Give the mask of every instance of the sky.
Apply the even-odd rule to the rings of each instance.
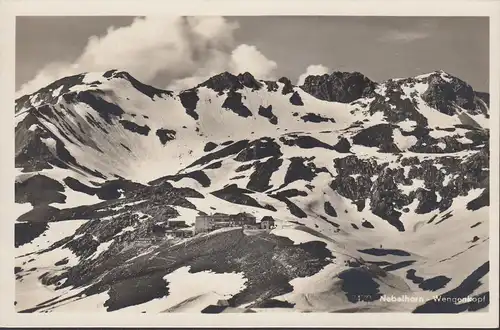
[[[315,16],[177,17],[132,17],[92,16],[66,17],[35,16],[16,18],[16,89],[18,95],[31,93],[57,79],[73,74],[91,71],[104,71],[114,68],[127,71],[140,80],[160,88],[179,89],[192,87],[213,75],[227,70],[235,74],[248,71],[259,79],[275,79],[286,76],[299,85],[308,74],[321,74],[336,71],[359,71],[375,81],[413,76],[437,70],[443,70],[468,82],[475,90],[488,91],[489,79],[489,22],[487,17],[397,17]]]

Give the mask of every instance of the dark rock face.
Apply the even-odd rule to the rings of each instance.
[[[378,256],[392,255],[401,256],[410,256],[412,255],[407,252],[402,250],[392,249],[379,249],[371,248],[373,249],[369,249],[359,250],[359,252],[360,252],[371,255]]]
[[[290,80],[291,79],[285,78],[287,77],[282,77],[277,81],[285,85],[284,86],[282,90],[282,94],[285,95],[286,95],[294,92],[293,87],[294,87]]]
[[[119,121],[122,126],[126,129],[132,132],[140,134],[146,136],[148,135],[150,131],[150,127],[146,125],[142,126],[130,121],[121,119],[123,120],[121,120]]]
[[[410,280],[415,284],[419,284],[423,282],[424,278],[416,275],[416,270],[414,269],[408,269],[406,272],[406,278]]]
[[[83,80],[85,78],[85,74],[78,74],[59,79],[50,84],[34,93],[29,95],[25,95],[17,99],[16,98],[16,103],[15,112],[17,112],[24,108],[31,108],[32,105],[29,99],[33,96],[38,95],[34,101],[40,101],[44,104],[54,104],[57,100],[58,96],[54,97],[52,94],[53,91],[60,88],[59,96],[68,93],[71,87],[78,85],[84,85]]]
[[[84,193],[90,195],[95,195],[98,189],[94,187],[90,187],[82,183],[78,180],[71,177],[66,177],[63,181],[69,188],[75,191]]]
[[[414,310],[413,313],[457,313],[467,311],[474,311],[489,305],[489,292],[487,288],[484,288],[485,292],[476,296],[472,296],[474,291],[481,286],[481,280],[485,275],[489,273],[489,262],[486,262],[469,275],[459,286],[439,296],[438,299],[432,299],[428,301]],[[460,302],[459,300],[467,297],[474,297],[475,299],[469,302]]]
[[[360,297],[363,297],[361,301],[377,301],[382,295],[378,289],[381,286],[373,279],[377,277],[364,267],[355,267],[342,271],[338,276],[342,281],[342,288],[348,300],[352,303],[360,303]]]
[[[299,180],[304,180],[310,182],[316,177],[318,173],[323,172],[327,172],[327,168],[317,168],[313,162],[309,162],[309,159],[300,157],[292,157],[290,159],[291,163],[288,168],[284,181],[284,185],[287,185],[292,182]]]
[[[264,301],[256,303],[255,305],[251,306],[251,308],[292,308],[296,305],[294,303],[290,303],[286,301],[283,301],[275,299],[269,299]]]
[[[236,161],[245,162],[247,161],[260,159],[272,156],[277,157],[282,156],[280,149],[282,148],[271,138],[264,137],[260,139],[253,141],[246,146],[235,158]]]
[[[82,91],[74,94],[74,98],[79,101],[88,105],[98,112],[101,117],[109,124],[112,124],[112,118],[120,118],[125,112],[117,105],[113,103],[110,103],[101,98],[99,94],[102,94],[102,92],[94,91]],[[72,94],[67,94],[64,96],[72,97]]]
[[[326,122],[330,122],[335,123],[335,120],[332,118],[326,118],[314,113],[309,113],[305,115],[300,118],[305,122],[311,122],[315,123]]]
[[[337,143],[333,148],[336,151],[340,153],[350,153],[350,149],[351,147],[350,143],[346,138],[342,137],[341,137]]]
[[[438,208],[442,212],[450,207],[455,197],[467,195],[471,189],[480,188],[485,188],[484,183],[489,181],[489,173],[488,168],[489,156],[486,150],[482,150],[463,160],[451,157],[445,157],[441,158],[438,164],[442,166],[442,170],[438,170],[436,162],[432,160],[419,161],[411,158],[403,158],[401,163],[412,164],[408,174],[408,180],[416,179],[423,180],[426,189],[432,192],[424,192],[420,190],[421,200],[422,206],[419,207],[419,211],[425,213],[426,210]],[[478,198],[470,202],[470,207],[482,207],[489,203],[485,197],[480,195]],[[441,196],[441,200],[436,204],[435,200],[432,196],[428,196],[429,201],[425,202],[426,196],[434,194],[436,192]],[[443,184],[445,174],[457,174],[447,184]],[[484,190],[482,194],[488,194]]]
[[[489,206],[490,205],[489,201],[490,197],[489,192],[489,188],[487,188],[483,190],[483,191],[477,198],[471,201],[467,204],[467,209],[470,210],[477,210],[485,206]]]
[[[77,274],[85,274],[86,280],[95,283],[83,292],[88,296],[111,289],[110,298],[106,303],[108,311],[115,310],[154,299],[168,294],[169,284],[160,280],[166,275],[183,266],[190,266],[190,272],[195,273],[208,270],[218,273],[234,272],[239,271],[244,273],[247,280],[246,288],[227,301],[231,307],[255,301],[261,296],[265,299],[292,291],[293,287],[288,283],[292,278],[311,276],[324,267],[331,255],[322,242],[312,242],[296,245],[288,239],[268,234],[253,236],[246,236],[240,231],[232,231],[218,234],[209,240],[196,237],[184,246],[168,245],[162,247],[162,252],[156,257],[144,256],[136,258],[131,265],[124,266],[124,261],[130,259],[136,251],[125,252],[117,245],[114,257],[100,260],[103,266],[97,267],[90,263],[67,271],[64,276],[68,278],[69,285],[84,286]],[[52,277],[45,280],[52,282],[58,277]],[[258,258],[260,264],[257,268],[254,262]],[[141,291],[140,295],[133,295],[137,291]],[[285,269],[283,262],[290,266]],[[159,288],[161,282],[163,287]]]
[[[18,217],[17,221],[20,222],[39,223],[43,222],[44,223],[63,219],[58,219],[59,213],[60,215],[60,210],[54,207],[49,206],[45,205],[41,205],[36,207],[22,215]]]
[[[350,103],[360,98],[373,96],[376,84],[365,76],[358,72],[335,72],[330,75],[327,74],[319,76],[308,76],[305,80],[304,84],[300,87],[305,91],[319,99],[333,102]]]
[[[248,72],[243,73],[236,76],[228,72],[224,72],[210,78],[206,81],[197,86],[200,87],[206,87],[218,92],[220,96],[225,91],[235,91],[241,89],[245,87],[250,88],[253,90],[258,90],[262,87],[262,83],[261,83],[254,78],[253,75]]]
[[[331,204],[330,202],[326,201],[324,204],[324,209],[326,214],[333,217],[337,217],[337,213],[335,209]]]
[[[242,117],[248,117],[252,116],[252,112],[242,103],[242,95],[237,92],[232,91],[228,92],[227,97],[222,106],[222,108],[228,109],[232,111],[238,115]]]
[[[415,260],[405,260],[388,266],[383,268],[383,270],[387,272],[392,271],[393,271],[407,267],[415,263]]]
[[[482,92],[476,91],[475,92],[475,96],[482,101],[489,107],[490,105],[490,97],[489,93]]]
[[[86,121],[90,124],[88,125],[95,127],[93,128],[99,129],[105,133],[107,134],[108,132],[99,121],[94,118],[92,114],[88,113],[85,116]]]
[[[32,223],[15,223],[15,246],[16,248],[32,241],[36,238],[43,234],[48,228],[48,224],[46,222]]]
[[[342,196],[351,200],[358,206],[358,210],[364,208],[365,199],[370,198],[370,209],[376,215],[386,220],[394,226],[400,231],[404,231],[404,227],[399,218],[401,214],[395,209],[401,209],[406,205],[410,204],[413,199],[399,192],[395,183],[399,181],[398,177],[394,171],[388,168],[384,169],[386,164],[379,165],[374,161],[358,159],[356,156],[349,156],[342,159],[335,159],[335,166],[338,173],[334,180],[331,182],[330,187]],[[376,174],[379,176],[373,182],[372,177]],[[351,175],[352,174],[359,174],[355,180]]]
[[[262,205],[258,203],[255,199],[247,195],[254,192],[248,190],[239,188],[234,184],[231,185],[229,185],[222,189],[211,193],[213,195],[228,202],[241,205],[245,205],[260,208],[267,209],[272,211],[276,211],[276,209],[270,205]]]
[[[67,186],[73,190],[84,193],[90,195],[94,195],[98,196],[101,200],[110,200],[118,198],[122,195],[122,191],[126,195],[133,191],[142,187],[142,185],[126,180],[121,179],[108,181],[97,187],[90,187],[71,177],[66,177],[63,181]]]
[[[425,127],[417,126],[413,131],[409,132],[401,131],[402,135],[407,136],[413,135],[417,138],[417,142],[407,150],[414,152],[423,153],[451,153],[468,150],[476,150],[480,149],[485,145],[489,145],[489,132],[487,131],[478,130],[472,127],[468,127],[470,130],[465,133],[465,137],[471,140],[473,143],[465,143],[459,142],[460,135],[456,134],[435,138],[430,135],[431,129]],[[438,129],[442,131],[446,129]]]
[[[222,161],[218,161],[213,163],[212,163],[206,166],[205,169],[217,169],[222,167]]]
[[[157,183],[161,181],[179,181],[184,178],[190,178],[195,180],[199,183],[204,187],[209,187],[211,183],[211,182],[210,178],[204,172],[200,170],[187,173],[173,175],[165,176],[161,178],[154,181],[153,182],[153,183]]]
[[[306,149],[317,148],[323,148],[327,149],[332,150],[332,146],[329,145],[313,137],[305,135],[289,134],[284,137],[280,137],[281,142],[288,146],[296,146],[300,148]]]
[[[283,197],[288,198],[300,196],[304,197],[309,195],[306,192],[295,189],[286,189],[288,190],[283,190],[276,193],[275,195],[279,197]]]
[[[148,275],[140,277],[121,281],[112,285],[108,292],[109,298],[104,304],[108,312],[115,311],[130,306],[132,306],[147,302],[153,299],[156,299],[168,296],[169,291],[168,286],[165,286],[165,281],[162,277],[162,274],[157,273],[153,275]]]
[[[268,107],[259,106],[259,109],[258,114],[268,119],[271,124],[276,125],[278,124],[278,119],[272,112],[272,105],[266,106]]]
[[[418,214],[425,214],[438,209],[441,213],[451,206],[454,198],[461,196],[466,196],[471,189],[485,188],[488,181],[488,163],[489,156],[486,149],[473,154],[464,160],[452,157],[444,157],[420,161],[417,157],[401,158],[401,166],[410,167],[406,175],[402,167],[394,168],[386,168],[387,163],[379,164],[372,160],[365,160],[359,159],[355,156],[350,156],[340,159],[335,159],[334,165],[337,171],[337,175],[329,186],[343,197],[350,199],[359,209],[363,209],[366,198],[370,198],[370,208],[373,213],[395,226],[398,230],[403,231],[404,227],[399,218],[402,214],[398,210],[408,211],[407,206],[417,199],[419,203],[414,211]],[[470,208],[478,208],[488,205],[487,190],[483,190],[482,194],[468,204]],[[414,179],[422,180],[425,186],[406,194],[397,188],[397,185],[412,185]],[[445,175],[454,175],[445,185]],[[453,215],[448,215],[435,223],[438,224]],[[438,202],[437,196],[438,192],[441,198]],[[353,178],[354,173],[357,177]]]
[[[372,213],[387,221],[400,231],[404,231],[404,225],[399,219],[402,213],[396,210],[401,209],[405,206],[410,204],[410,198],[400,192],[395,184],[391,168],[386,168],[374,183],[371,193],[371,199],[370,208]]]
[[[154,87],[143,83],[139,81],[132,76],[128,72],[120,71],[113,74],[113,77],[118,78],[122,78],[128,80],[133,86],[135,88],[142,93],[149,97],[153,100],[155,96],[159,97],[168,96],[172,96],[173,94],[171,91],[163,90]]]
[[[428,213],[438,208],[437,197],[434,191],[430,191],[422,188],[418,188],[416,192],[416,196],[419,201],[419,203],[416,209],[415,208],[415,213],[419,214],[423,214]]]
[[[16,127],[15,138],[15,167],[22,168],[24,172],[38,171],[46,169],[50,169],[54,166],[63,168],[67,168],[65,161],[70,161],[71,158],[65,156],[71,155],[64,149],[58,139],[51,133],[42,127],[35,115],[31,113]],[[58,155],[53,153],[41,139],[53,138],[56,143],[56,147],[61,153]],[[28,130],[31,125],[37,125],[40,127],[33,131]],[[31,156],[36,154],[36,157]]]
[[[31,177],[21,182],[16,182],[15,187],[15,199],[16,203],[30,203],[32,206],[47,205],[51,203],[65,203],[66,197],[63,193],[65,190],[63,185],[57,181],[46,176],[38,174]]]
[[[264,81],[267,87],[267,91],[270,92],[274,92],[278,90],[279,88],[278,84],[274,81]]]
[[[247,185],[248,189],[256,191],[263,192],[271,188],[269,184],[270,179],[273,173],[279,169],[283,162],[283,160],[277,157],[272,157],[265,161],[266,162],[256,164],[254,172],[251,174],[250,179]]]
[[[362,222],[362,226],[366,228],[373,229],[374,227],[369,221],[365,220]]]
[[[123,209],[123,213],[132,209],[141,210],[141,209],[149,214],[159,208],[166,209],[168,205],[172,205],[195,209],[194,205],[185,198],[204,198],[204,196],[191,189],[185,188],[174,188],[167,182],[160,180],[159,182],[149,183],[152,186],[145,186],[122,179],[118,180],[110,181],[100,184],[94,183],[94,187],[87,186],[71,178],[65,178],[64,183],[72,189],[91,195],[96,195],[104,201],[93,205],[87,205],[63,209],[59,209],[49,206],[40,205],[18,218],[19,222],[44,222],[63,221],[77,219],[100,219],[107,216],[116,215],[116,211],[109,209],[123,204],[127,201],[132,202],[143,200],[147,200],[147,202],[142,202],[134,206],[126,205]],[[116,229],[117,223],[109,222],[114,224],[109,226]],[[117,201],[118,197],[124,197]]]
[[[186,113],[194,119],[197,120],[199,119],[199,115],[196,111],[197,104],[199,100],[198,94],[196,89],[190,89],[192,90],[187,90],[180,93],[179,96],[181,103],[186,110]]]
[[[57,266],[68,264],[69,260],[68,258],[64,258],[56,262],[55,263],[54,265]]]
[[[196,87],[206,87],[211,89],[219,93],[219,95],[222,95],[224,91],[228,90],[233,91],[238,90],[243,88],[243,85],[238,78],[238,77],[228,72],[224,72],[210,78]]]
[[[262,84],[256,80],[252,74],[248,72],[246,72],[242,74],[239,74],[237,78],[238,78],[242,85],[253,90],[259,90],[262,86]]]
[[[246,171],[254,166],[255,162],[254,163],[246,164],[240,166],[234,171],[237,172],[241,172]]]
[[[391,79],[384,82],[384,92],[380,94],[376,92],[373,96],[374,100],[369,103],[368,112],[372,115],[378,112],[382,112],[386,120],[391,123],[398,123],[405,120],[415,121],[419,126],[428,126],[427,118],[420,113],[417,109],[418,104],[415,98],[418,95],[412,93],[409,98],[404,92],[403,87],[405,85],[414,86],[415,82],[412,77],[411,79],[399,80],[396,81]],[[366,105],[361,106],[366,107]]]
[[[289,99],[290,103],[296,106],[303,106],[304,104],[300,96],[297,92],[298,91],[294,91],[292,95]]]
[[[418,287],[426,291],[436,291],[445,287],[447,283],[448,283],[452,280],[451,279],[445,276],[437,276],[432,278],[424,280]]]
[[[364,129],[358,133],[353,137],[353,143],[369,147],[378,147],[380,152],[385,152],[394,153],[401,152],[395,144],[393,138],[393,126],[388,124],[378,124]]]
[[[284,196],[279,194],[273,194],[269,196],[272,197],[283,202],[287,205],[287,207],[291,214],[299,218],[307,218],[307,214],[299,207],[294,203]]]
[[[456,77],[449,77],[451,81],[447,81],[442,78],[440,73],[434,73],[426,79],[429,86],[427,90],[422,95],[422,99],[432,107],[447,115],[452,115],[456,113],[453,106],[455,104],[467,110],[468,113],[473,114],[477,114],[481,111],[476,109],[476,105],[474,101],[475,93],[471,86]]]
[[[214,152],[208,154],[200,158],[185,168],[188,168],[200,165],[205,165],[215,160],[221,159],[232,155],[237,154],[244,149],[249,145],[249,140],[241,140],[230,145],[224,148]]]
[[[218,145],[215,143],[211,142],[207,142],[204,147],[204,152],[209,152],[215,149]]]
[[[175,139],[176,135],[176,131],[168,129],[158,129],[156,132],[156,134],[160,140],[160,142],[164,145],[169,141],[171,141]]]

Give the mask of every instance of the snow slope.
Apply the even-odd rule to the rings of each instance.
[[[489,138],[487,105],[471,87],[459,79],[441,71],[410,78],[376,83],[343,72],[309,79],[299,88],[284,77],[277,82],[258,80],[248,73],[236,76],[224,72],[193,88],[177,93],[142,84],[127,73],[113,70],[103,73],[87,73],[65,78],[16,101],[16,201],[17,205],[16,242],[17,310],[26,311],[92,310],[150,312],[213,312],[249,310],[260,312],[274,309],[300,312],[321,311],[358,311],[457,312],[483,310],[488,307],[488,274]],[[141,241],[152,226],[165,224],[169,220],[183,220],[190,226],[198,214],[251,212],[260,221],[265,215],[274,218],[277,227],[271,231],[222,230],[185,239],[172,237],[153,242]],[[475,296],[476,301],[460,305],[432,301],[434,296],[450,297]],[[411,303],[396,304],[383,300],[388,296],[415,297]],[[328,93],[311,85],[315,79],[327,79],[332,89]],[[227,300],[230,308],[217,305],[220,300]],[[441,93],[454,86],[455,94]],[[477,125],[463,117],[472,117]]]

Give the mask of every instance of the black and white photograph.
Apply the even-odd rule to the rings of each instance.
[[[14,177],[2,187],[12,191],[11,211],[3,221],[12,233],[9,275],[15,285],[9,303],[20,317],[43,313],[62,315],[74,313],[121,316],[177,314],[263,314],[267,317],[327,313],[332,326],[337,315],[347,314],[355,319],[361,315],[472,314],[498,318],[498,282],[498,260],[492,270],[492,239],[491,222],[498,222],[498,90],[491,91],[491,17],[485,15],[322,15],[232,15],[195,15],[165,11],[154,15],[113,15],[60,15],[55,10],[53,15],[15,15],[15,65],[12,69],[15,105],[4,109],[7,119],[15,161],[8,152],[4,158]]]

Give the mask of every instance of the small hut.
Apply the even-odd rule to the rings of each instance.
[[[261,221],[260,224],[261,229],[273,229],[275,226],[275,221],[273,217],[269,216],[264,216]]]

